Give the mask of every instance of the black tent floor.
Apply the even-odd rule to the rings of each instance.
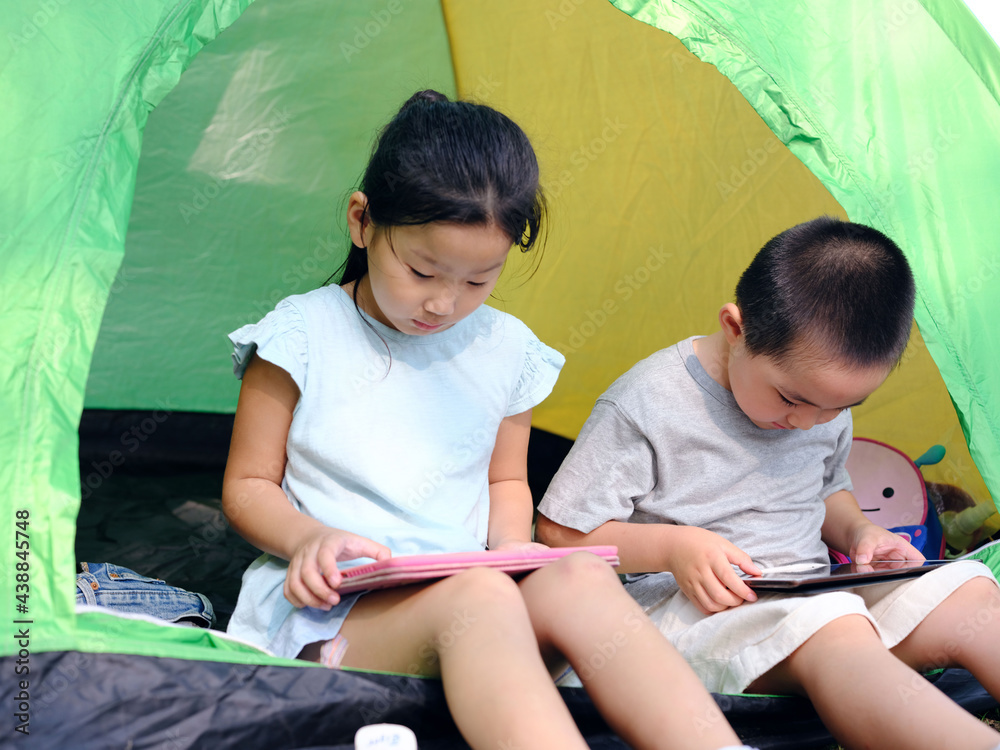
[[[224,630],[235,606],[243,572],[260,553],[230,528],[221,510],[221,472],[197,470],[175,471],[152,470],[141,474],[120,473],[108,478],[100,488],[83,500],[77,522],[76,557],[78,562],[104,563],[109,562],[129,568],[143,575],[162,579],[175,586],[206,595],[212,603],[217,618],[215,628]]]
[[[142,749],[353,750],[353,735],[362,725],[393,722],[409,726],[416,733],[421,750],[460,750],[466,747],[449,715],[440,681],[306,667],[259,666],[115,654],[55,652],[31,654],[28,710],[30,735],[17,737],[16,746],[69,750]],[[832,747],[833,741],[806,700],[801,699],[719,695],[715,698],[742,740],[763,750],[806,750]],[[604,723],[583,689],[560,689],[564,699],[591,748],[628,748]],[[995,702],[966,671],[951,668],[929,679],[971,713],[981,714],[998,708]],[[1,746],[11,737],[10,712],[18,712],[18,686],[12,678],[0,680],[0,704],[8,707],[8,732]],[[0,658],[0,674],[14,675],[16,657]]]

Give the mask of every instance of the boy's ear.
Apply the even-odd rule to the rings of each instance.
[[[720,327],[730,347],[734,346],[738,342],[742,335],[742,315],[738,306],[733,303],[727,303],[720,309],[719,316]]]
[[[347,222],[352,242],[356,247],[368,248],[374,231],[370,217],[367,212],[368,204],[367,196],[362,192],[356,191],[350,196],[347,211]]]

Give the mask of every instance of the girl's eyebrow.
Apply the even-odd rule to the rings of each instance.
[[[499,261],[488,268],[487,268],[472,275],[478,275],[487,273],[502,267],[507,259],[505,258]]]
[[[447,266],[440,263],[435,259],[427,255],[422,251],[411,247],[409,251],[419,259],[439,270],[450,273],[453,270]],[[505,257],[486,269],[473,272],[471,275],[475,276],[488,273],[503,266],[507,258]]]

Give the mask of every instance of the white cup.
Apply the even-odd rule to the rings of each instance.
[[[381,750],[386,747],[395,750],[417,750],[417,744],[415,735],[410,729],[404,726],[392,724],[377,724],[365,726],[358,730],[355,736],[355,750]]]

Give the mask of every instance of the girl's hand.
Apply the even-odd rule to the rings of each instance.
[[[673,573],[682,591],[703,614],[710,614],[738,606],[745,601],[755,601],[758,597],[743,581],[732,566],[736,565],[745,572],[752,575],[762,574],[748,555],[723,537],[713,532],[697,527],[677,527],[671,535],[672,543],[666,554],[666,570]]]
[[[885,560],[912,560],[921,561],[925,559],[921,553],[902,537],[882,527],[870,522],[860,524],[853,534],[849,555],[853,562],[863,565],[874,561]]]
[[[306,538],[291,557],[284,585],[284,596],[295,608],[310,607],[328,610],[341,600],[336,588],[340,585],[342,578],[337,566],[337,561],[368,557],[379,561],[391,558],[391,552],[388,548],[369,539],[346,531],[325,527],[316,534]]]

